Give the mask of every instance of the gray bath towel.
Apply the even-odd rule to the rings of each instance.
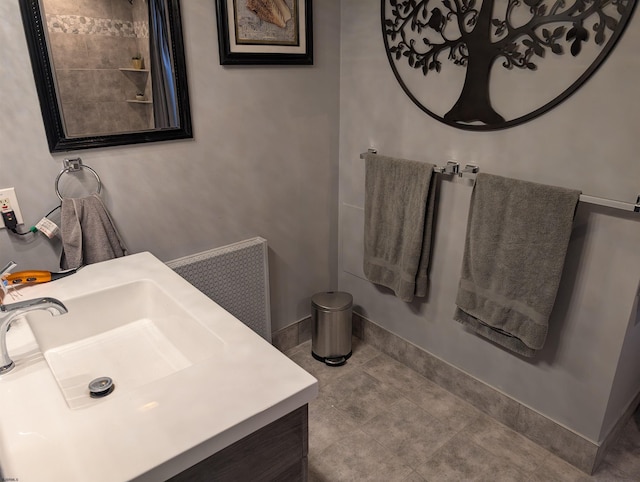
[[[123,256],[127,254],[127,250],[119,235],[107,210],[99,196],[95,195],[84,198],[66,198],[62,199],[61,218],[61,233],[63,248],[60,265],[62,269],[76,268],[82,266]]]
[[[423,297],[427,294],[428,278],[436,188],[432,182],[434,165],[428,163],[392,158],[368,153],[365,157],[366,170],[364,254],[364,273],[369,281],[392,289],[399,298],[406,302],[412,301],[414,296]]]
[[[472,196],[460,282],[456,302],[457,306],[454,318],[479,334],[521,355],[530,357],[543,347],[547,333],[549,317],[555,302],[571,232],[573,216],[581,192],[480,173],[477,178]]]

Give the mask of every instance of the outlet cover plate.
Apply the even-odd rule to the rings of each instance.
[[[7,198],[11,205],[11,207],[14,212],[18,225],[24,224],[23,218],[19,207],[14,187],[8,188],[0,189],[0,200]],[[4,224],[0,217],[0,229],[5,229]]]

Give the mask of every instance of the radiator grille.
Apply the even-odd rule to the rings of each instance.
[[[180,258],[166,263],[169,267],[206,295],[271,343],[271,327],[268,272],[267,241],[259,237]]]

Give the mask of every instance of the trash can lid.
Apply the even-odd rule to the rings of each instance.
[[[346,292],[334,291],[316,293],[311,299],[313,306],[319,309],[330,311],[341,311],[350,308],[352,305],[353,299],[352,295]]]

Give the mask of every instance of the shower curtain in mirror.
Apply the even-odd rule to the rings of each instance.
[[[179,127],[177,104],[171,55],[170,42],[167,19],[168,15],[165,6],[165,0],[149,0],[149,26],[152,87],[155,128]]]

